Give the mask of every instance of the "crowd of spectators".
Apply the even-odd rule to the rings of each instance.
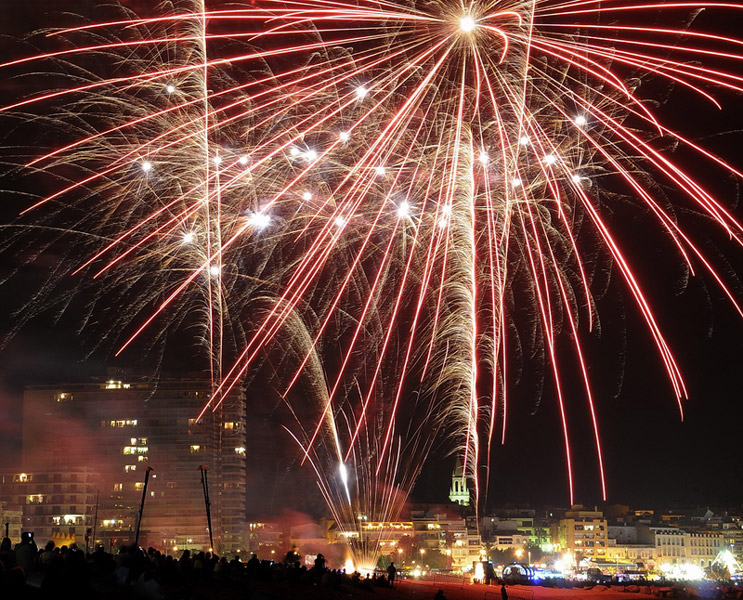
[[[133,597],[149,600],[174,600],[201,597],[244,597],[246,589],[281,585],[296,592],[287,596],[305,598],[310,587],[318,588],[329,594],[334,591],[346,594],[355,590],[372,594],[379,587],[391,587],[388,575],[375,573],[364,575],[327,568],[321,553],[311,567],[301,564],[296,553],[290,551],[282,562],[260,560],[254,553],[247,562],[236,558],[219,557],[214,553],[182,551],[179,556],[167,555],[153,548],[119,547],[116,552],[107,552],[101,545],[89,554],[75,544],[58,547],[51,540],[40,550],[30,535],[25,534],[20,543],[14,546],[9,538],[5,537],[0,545],[0,597],[46,597],[106,598],[110,600]]]

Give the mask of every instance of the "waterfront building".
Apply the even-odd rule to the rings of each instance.
[[[606,556],[608,524],[602,512],[597,509],[589,510],[580,505],[574,505],[555,523],[551,527],[552,542],[556,552],[571,554],[577,564],[582,558],[605,560]]]
[[[245,397],[239,386],[223,399],[217,410],[207,410],[202,419],[196,419],[211,395],[211,382],[200,378],[149,378],[113,370],[108,378],[93,382],[28,387],[23,397],[23,470],[28,473],[55,473],[65,481],[49,482],[42,509],[26,505],[34,527],[41,531],[62,527],[79,537],[82,528],[95,530],[95,541],[107,545],[134,542],[134,529],[145,488],[145,473],[152,469],[147,485],[139,544],[166,549],[208,549],[213,544],[222,553],[232,553],[244,547],[246,462]],[[69,502],[54,490],[75,485],[69,477],[81,476],[83,465],[98,473],[95,482],[85,479],[86,493]],[[212,531],[207,526],[203,479],[205,476],[210,500]],[[73,524],[65,516],[74,515]]]
[[[94,525],[94,517],[101,475],[86,466],[75,469],[32,470],[21,472],[16,471],[0,473],[0,495],[6,510],[13,510],[20,515],[17,521],[18,531],[11,535],[12,540],[19,541],[21,530],[34,533],[35,540],[40,546],[51,540],[58,542],[69,543],[73,542],[84,543],[85,537],[91,535]]]

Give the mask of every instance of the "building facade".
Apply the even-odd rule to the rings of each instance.
[[[45,471],[11,472],[0,474],[0,496],[8,507],[16,507],[21,514],[20,525],[22,530],[34,532],[35,539],[40,546],[49,540],[68,543],[76,541],[81,543],[94,527],[94,519],[100,476],[91,469],[85,467],[76,469],[61,469]]]
[[[564,513],[563,517],[551,526],[552,542],[557,552],[571,554],[577,563],[584,558],[591,559],[605,560],[607,547],[607,539],[608,526],[602,512],[595,509],[589,510],[579,505],[576,505]]]
[[[146,491],[139,543],[164,549],[213,547],[226,554],[242,548],[247,533],[245,519],[246,446],[245,429],[245,399],[242,390],[232,391],[215,411],[207,410],[201,419],[196,418],[210,398],[211,382],[199,378],[152,379],[121,374],[93,383],[29,387],[24,394],[23,469],[27,473],[47,472],[66,480],[44,483],[52,488],[37,492],[16,488],[16,498],[40,496],[39,507],[26,504],[32,526],[43,532],[55,527],[74,527],[64,515],[73,515],[76,536],[80,527],[93,528],[97,542],[108,546],[132,542],[140,505]],[[64,479],[80,474],[84,464],[97,474],[95,482],[85,480],[86,492],[71,503],[54,486],[62,486],[72,498],[74,482]],[[211,506],[211,537],[207,523],[202,477],[206,477]],[[151,470],[145,491],[145,474]]]

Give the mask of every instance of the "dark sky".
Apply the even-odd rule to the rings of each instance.
[[[646,289],[688,384],[690,399],[685,405],[685,418],[682,423],[661,362],[629,296],[615,285],[600,303],[603,339],[589,338],[586,343],[605,453],[609,500],[637,504],[738,504],[743,493],[743,467],[739,457],[743,402],[740,386],[743,367],[743,323],[708,276],[687,281],[676,254],[646,214],[639,214],[632,205],[617,205],[613,224]],[[526,373],[512,395],[511,423],[505,447],[494,447],[489,502],[568,503],[564,456],[554,387],[543,373]],[[103,350],[87,360],[85,345],[68,319],[56,324],[48,316],[30,323],[0,351],[0,459],[5,467],[13,462],[20,439],[20,398],[23,385],[89,376],[101,372],[111,359]],[[674,128],[714,149],[740,169],[743,117],[740,97],[722,94],[723,110],[719,111],[681,91],[674,91],[659,113]],[[590,503],[601,500],[587,407],[577,382],[566,377],[576,476],[576,500]],[[700,217],[680,211],[679,220],[693,230],[722,272],[743,274],[743,252]],[[41,26],[46,8],[59,8],[63,2],[19,2],[2,0],[4,17],[0,32],[12,35]],[[742,219],[736,183],[692,156],[678,152],[675,158],[687,167]],[[413,497],[433,501],[444,501],[452,462],[443,443],[421,477]],[[35,279],[43,275],[43,268],[32,267],[21,282],[0,288],[0,306],[30,293]],[[18,198],[5,193],[0,198],[5,223],[18,208]],[[710,27],[733,34],[740,31],[733,19],[709,20]],[[15,83],[3,80],[0,92],[4,104],[21,92]],[[535,390],[544,379],[541,404],[534,415]],[[3,332],[11,329],[13,320],[4,310],[0,322]],[[5,255],[0,262],[5,273],[17,260]],[[10,48],[12,43],[4,39],[0,49]],[[69,4],[82,11],[80,1]],[[740,285],[732,284],[742,299]]]

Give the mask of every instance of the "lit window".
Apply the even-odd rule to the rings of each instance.
[[[191,445],[190,448],[190,452],[193,453],[197,453],[201,451],[201,446],[199,445]]]
[[[225,422],[224,425],[224,429],[227,430],[231,430],[235,429],[235,425],[237,425],[233,422]]]
[[[170,489],[175,489],[176,487],[176,482],[167,482],[167,488]]]
[[[134,485],[135,489],[138,490],[142,490],[144,486],[144,483],[142,482],[136,482]]]
[[[124,523],[123,520],[119,519],[107,519],[102,521],[102,525],[106,528],[110,528],[123,527]]]
[[[123,483],[114,483],[113,486],[113,490],[116,491],[122,491],[123,489]]]
[[[66,393],[60,393],[55,395],[55,398],[56,402],[61,403],[70,402],[74,399],[73,398],[72,394]]]
[[[45,496],[41,494],[34,494],[36,495],[31,495],[27,496],[27,503],[30,504],[41,504],[45,502]]]
[[[28,482],[33,480],[33,479],[32,475],[24,473],[20,473],[13,476],[13,481],[16,482]]]
[[[137,467],[137,465],[125,465],[124,467],[124,471],[128,473],[134,471],[136,471]]]
[[[240,455],[245,455],[246,451],[246,448],[244,447],[236,447],[235,450],[236,453]]]
[[[149,457],[148,456],[140,455],[137,457],[137,461],[139,462],[143,462],[147,461]]]
[[[148,453],[148,447],[136,446],[127,446],[123,448],[123,455],[131,455],[144,454]]]
[[[196,424],[197,420],[194,418],[189,418],[188,421],[188,425],[191,426],[195,424]]]

